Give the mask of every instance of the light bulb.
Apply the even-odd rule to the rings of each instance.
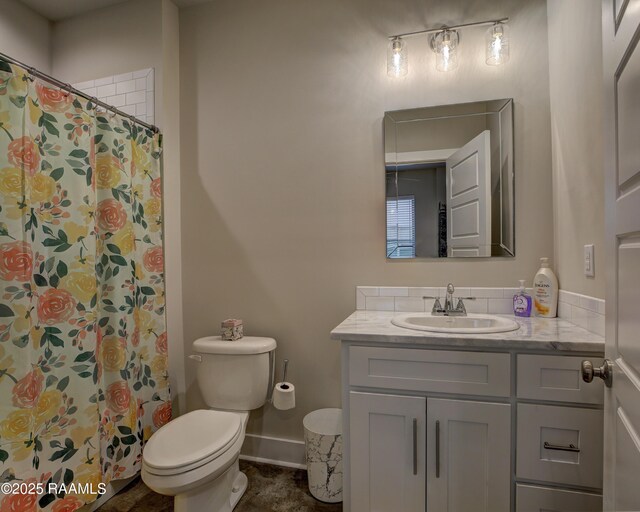
[[[444,72],[454,70],[458,66],[457,52],[457,48],[459,40],[459,35],[456,30],[444,30],[437,33],[431,40],[431,46],[436,55],[436,70]]]
[[[399,77],[406,76],[408,72],[408,53],[405,41],[398,37],[394,37],[389,43],[388,47],[387,64],[387,74],[391,77]]]
[[[503,23],[496,23],[490,28],[488,30],[486,34],[486,64],[496,66],[508,62],[509,58],[509,49],[508,26]]]

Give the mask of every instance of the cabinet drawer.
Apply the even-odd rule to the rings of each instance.
[[[595,488],[602,488],[603,414],[601,410],[525,404],[519,404],[517,411],[517,477],[535,480]],[[572,448],[571,451],[557,449],[562,447]]]
[[[393,389],[453,393],[471,395],[509,397],[510,393],[510,354],[397,348],[367,347],[354,346],[350,348],[349,359],[349,385]]]
[[[603,507],[602,496],[582,492],[565,490],[518,484],[516,487],[516,512],[547,512],[551,511],[556,512],[601,512]]]
[[[578,357],[535,355],[517,355],[517,397],[539,400],[560,401],[575,403],[602,404],[604,399],[604,382],[598,379],[588,384],[581,379],[581,362],[586,358]],[[603,359],[593,359],[594,365],[600,365]]]

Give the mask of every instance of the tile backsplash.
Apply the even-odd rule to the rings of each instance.
[[[560,290],[559,294],[558,313],[558,317],[568,320],[577,325],[602,336],[605,334],[605,300],[566,291]]]
[[[150,68],[73,84],[73,86],[89,96],[95,97],[100,100],[117,108],[122,111],[150,124],[154,124],[155,120],[154,103],[154,68]]]
[[[442,303],[446,293],[446,287],[384,287],[358,286],[356,293],[356,305],[358,310],[370,310],[408,312],[422,312],[431,310],[433,303],[432,299],[423,299],[423,297],[440,297]],[[472,297],[476,300],[465,300],[465,307],[469,313],[486,313],[505,314],[512,313],[512,298],[519,288],[480,288],[456,287],[454,297]]]
[[[442,301],[446,294],[446,287],[391,287],[357,286],[356,291],[356,309],[361,310],[392,311],[401,312],[430,312],[433,305],[433,299],[423,299],[423,297],[440,297]],[[604,335],[604,300],[564,291],[559,292],[558,316],[577,325],[600,335]],[[519,290],[518,288],[480,287],[456,287],[454,297],[474,297],[476,300],[465,300],[465,307],[469,313],[511,314],[513,297]],[[531,294],[531,289],[527,288],[527,293]]]

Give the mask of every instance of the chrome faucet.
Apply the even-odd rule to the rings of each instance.
[[[453,310],[453,294],[455,290],[455,289],[452,283],[448,283],[446,290],[446,295],[444,308],[445,312],[449,312]]]
[[[435,299],[431,314],[435,316],[466,316],[467,314],[465,306],[462,297],[459,296],[457,306],[453,307],[454,300],[453,296],[455,289],[452,283],[447,284],[445,302],[443,308],[440,302],[440,297],[424,296],[423,299]],[[465,300],[475,300],[475,297],[464,297]]]

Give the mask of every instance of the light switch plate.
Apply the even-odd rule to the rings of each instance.
[[[584,246],[584,272],[585,276],[590,277],[595,277],[594,252],[594,244],[588,244]]]

